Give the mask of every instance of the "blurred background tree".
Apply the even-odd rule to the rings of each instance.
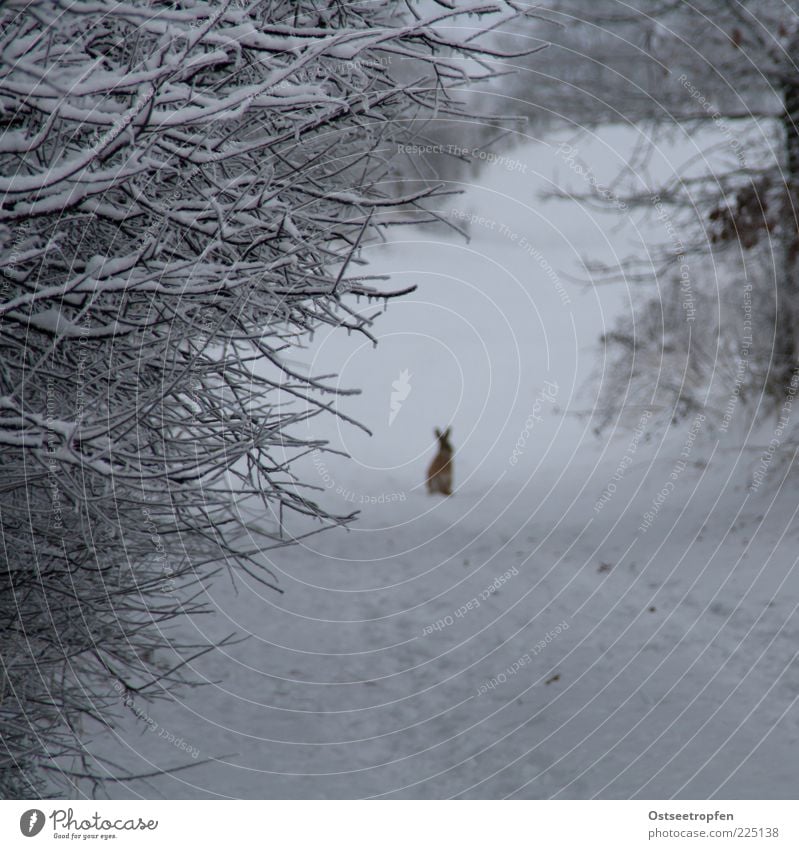
[[[798,361],[799,305],[797,201],[799,182],[799,69],[796,64],[799,19],[797,3],[766,0],[672,2],[668,0],[564,0],[547,6],[546,20],[530,21],[524,34],[504,34],[504,46],[528,40],[550,42],[542,61],[529,65],[508,84],[539,131],[572,139],[562,146],[564,160],[587,181],[568,195],[600,209],[615,209],[626,215],[649,213],[661,221],[667,236],[647,257],[635,257],[616,269],[588,263],[592,283],[613,279],[653,285],[634,287],[635,310],[602,339],[614,364],[603,394],[598,424],[608,425],[626,406],[634,422],[641,408],[654,405],[668,422],[707,405],[724,425],[730,402],[750,401],[749,410],[778,409],[794,383]],[[640,141],[615,179],[604,186],[592,179],[590,166],[579,161],[578,134],[608,125],[636,126]],[[665,177],[655,174],[661,146],[680,146],[691,154]]]

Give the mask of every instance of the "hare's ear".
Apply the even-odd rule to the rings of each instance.
[[[446,430],[443,435],[445,439],[449,438],[451,434],[451,426],[448,426]]]
[[[441,432],[437,426],[434,430],[435,435],[437,439],[440,439],[442,436]]]

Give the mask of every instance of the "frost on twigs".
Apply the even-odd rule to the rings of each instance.
[[[485,73],[483,30],[509,22],[518,12],[505,3],[435,4],[423,12],[392,3],[252,2],[112,2],[108,0],[9,0],[0,11],[0,521],[5,559],[0,582],[0,796],[32,796],[42,791],[42,759],[56,757],[54,776],[70,782],[89,776],[98,784],[120,778],[112,767],[92,761],[80,745],[81,734],[132,701],[169,692],[208,645],[190,645],[169,627],[206,610],[203,593],[210,576],[227,567],[274,587],[260,553],[295,540],[292,529],[317,530],[351,518],[326,514],[287,463],[325,445],[298,435],[309,416],[335,412],[333,384],[292,368],[291,352],[325,323],[372,337],[373,301],[398,295],[357,270],[360,250],[399,206],[428,221],[424,205],[439,189],[421,181],[403,197],[393,191],[391,154],[412,139],[423,118],[463,113],[456,89]],[[241,506],[262,503],[258,520],[242,519]],[[65,755],[84,761],[64,770]]]
[[[648,0],[556,0],[546,5],[548,21],[534,20],[530,29],[513,35],[551,40],[545,70],[533,66],[512,83],[537,123],[553,130],[562,183],[557,195],[579,201],[588,214],[612,212],[646,234],[636,248],[606,264],[588,257],[584,281],[630,283],[631,307],[602,338],[602,357],[591,385],[601,386],[593,412],[598,427],[637,426],[643,413],[653,411],[653,425],[664,427],[708,413],[706,429],[747,439],[751,428],[780,413],[794,395],[799,377],[799,158],[799,20],[796,3],[779,0],[694,0],[690,3],[653,3]],[[587,140],[576,129],[604,127],[616,135],[623,125],[635,130],[624,143],[614,134],[614,157],[630,146],[615,172],[586,161]],[[793,426],[788,442],[796,444],[799,433]]]

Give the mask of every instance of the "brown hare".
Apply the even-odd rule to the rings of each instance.
[[[434,434],[438,440],[439,446],[438,452],[429,466],[427,474],[427,487],[430,494],[438,493],[448,496],[452,494],[453,474],[452,467],[453,449],[449,441],[451,426],[442,433],[437,427]]]

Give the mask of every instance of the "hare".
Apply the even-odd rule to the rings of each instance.
[[[438,452],[429,466],[427,474],[427,487],[430,494],[440,493],[448,496],[452,494],[453,474],[452,467],[453,449],[449,441],[451,426],[442,433],[437,427],[434,434],[438,440],[439,446]]]

